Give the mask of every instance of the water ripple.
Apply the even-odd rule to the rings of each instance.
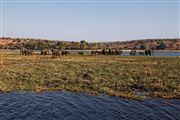
[[[0,120],[58,120],[62,119],[69,120],[97,120],[95,119],[102,120],[117,120],[121,119],[128,120],[134,119],[143,120],[151,119],[152,120],[178,120],[180,117],[180,100],[175,100],[177,99],[172,100],[156,99],[147,99],[143,101],[138,101],[119,98],[102,95],[98,96],[93,96],[85,94],[80,94],[68,92],[45,92],[41,93],[25,92],[16,92],[12,93],[0,93]]]

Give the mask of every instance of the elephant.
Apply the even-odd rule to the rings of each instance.
[[[41,55],[48,55],[49,54],[49,50],[41,50]]]
[[[79,51],[78,54],[80,55],[84,55],[84,52],[83,51]]]
[[[26,50],[26,55],[33,55],[34,53],[34,51],[32,50]]]
[[[121,50],[115,50],[115,55],[123,55],[123,51]]]
[[[101,54],[104,55],[108,55],[109,53],[110,52],[105,49],[102,49]]]
[[[20,54],[23,55],[33,55],[34,53],[34,51],[29,49],[23,48],[20,50]]]
[[[132,56],[136,55],[136,50],[135,49],[131,49],[130,54],[130,55],[134,55]]]
[[[27,49],[26,48],[22,48],[20,51],[21,56],[22,55],[26,55],[26,51]]]
[[[69,55],[69,52],[67,51],[62,51],[61,54],[65,56]]]
[[[91,53],[91,55],[97,55],[98,53],[98,51],[96,50],[92,50]]]
[[[144,53],[147,57],[148,55],[151,56],[154,54],[153,50],[149,49],[146,49]]]
[[[137,53],[141,56],[144,56],[146,54],[143,52],[139,52]]]
[[[52,52],[52,58],[55,58],[60,57],[61,53],[58,49],[53,49],[51,50]]]

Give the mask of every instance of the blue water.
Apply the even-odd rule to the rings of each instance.
[[[93,96],[85,94],[81,94],[68,92],[45,92],[41,93],[25,92],[19,93],[21,92],[16,92],[12,93],[0,93],[0,120],[59,120],[63,119],[68,120],[118,120],[122,119],[127,120],[145,120],[149,119],[154,120],[180,120],[180,100],[148,99],[141,101],[130,100],[121,98],[106,96],[105,95]]]
[[[180,56],[180,52],[155,52],[155,56]]]
[[[180,52],[154,52],[154,55],[151,56],[180,56]],[[124,56],[129,56],[129,52],[123,52]],[[138,55],[138,54],[137,53],[137,55]]]

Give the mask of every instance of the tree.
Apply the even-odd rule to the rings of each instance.
[[[167,47],[165,43],[161,42],[156,48],[156,49],[161,50],[167,49],[165,48]]]
[[[142,43],[139,48],[140,49],[142,50],[147,48],[145,47],[148,46],[144,43]]]
[[[34,49],[35,47],[35,43],[34,43],[30,41],[29,41],[27,42],[26,42],[22,44],[23,46],[24,47],[30,49]]]
[[[80,48],[83,49],[87,48],[86,43],[86,41],[85,40],[81,40],[80,43]]]
[[[69,44],[69,48],[72,49],[80,49],[80,43],[78,42],[70,42]]]
[[[0,45],[0,49],[3,49],[5,47],[2,45]]]
[[[47,42],[40,40],[36,42],[35,40],[34,45],[34,49],[39,49],[40,50],[49,48],[49,44]]]
[[[56,45],[58,48],[63,49],[64,47],[64,43],[62,41],[58,41]]]
[[[91,49],[97,49],[98,48],[98,44],[96,43],[92,43],[91,45]]]

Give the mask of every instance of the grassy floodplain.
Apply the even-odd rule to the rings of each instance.
[[[105,56],[101,55],[93,56],[88,55],[84,56],[75,55],[63,56],[56,59],[52,59],[50,55],[39,55],[25,56],[19,55],[19,52],[6,52],[0,51],[0,92],[25,91],[34,91],[38,92],[45,91],[52,91],[63,90],[77,92],[83,92],[93,94],[105,94],[109,95],[135,99],[140,99],[146,96],[168,98],[180,98],[180,57],[163,57],[131,56]]]

